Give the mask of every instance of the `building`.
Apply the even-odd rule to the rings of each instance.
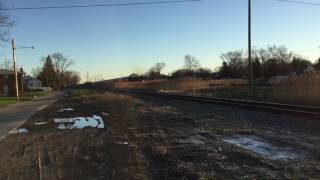
[[[42,87],[42,82],[40,80],[36,79],[29,75],[28,75],[23,78],[24,82],[24,89],[28,91],[40,90]]]
[[[14,71],[6,69],[0,69],[0,96],[15,96],[16,94],[15,76]],[[22,92],[22,73],[18,72],[18,81],[19,91]]]

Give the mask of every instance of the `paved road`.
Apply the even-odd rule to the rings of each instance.
[[[8,133],[9,132],[15,128],[16,128],[21,125],[27,120],[35,113],[48,106],[59,99],[59,98],[63,97],[63,93],[61,92],[55,92],[46,96],[39,98],[35,101],[23,102],[15,104],[2,108],[0,108],[0,140],[2,140]]]

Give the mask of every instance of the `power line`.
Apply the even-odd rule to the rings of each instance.
[[[320,3],[305,2],[301,1],[289,0],[275,0],[277,1],[287,3],[300,4],[305,5],[320,6]]]
[[[0,9],[0,11],[11,11],[30,10],[36,10],[55,9],[62,9],[81,8],[88,8],[105,7],[124,6],[130,6],[145,5],[164,4],[184,3],[192,2],[196,2],[205,1],[203,0],[173,0],[171,1],[160,1],[146,2],[142,2],[124,3],[106,4],[98,4],[80,5],[74,5],[56,6],[50,6],[32,7],[26,7],[8,8]]]

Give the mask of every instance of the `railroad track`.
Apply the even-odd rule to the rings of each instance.
[[[164,97],[177,99],[184,100],[202,102],[213,103],[217,103],[252,109],[256,110],[272,112],[287,114],[298,115],[317,117],[319,118],[320,116],[320,107],[306,106],[297,105],[283,104],[278,103],[264,102],[249,100],[228,99],[222,98],[218,98],[201,96],[181,95],[167,93],[145,92],[140,93],[146,95]]]

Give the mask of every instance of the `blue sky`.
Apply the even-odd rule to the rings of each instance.
[[[35,50],[24,49],[17,52],[18,64],[22,65],[30,73],[32,68],[40,66],[40,58],[52,52],[61,52],[75,61],[75,65],[71,68],[80,72],[84,81],[87,71],[92,78],[98,74],[103,74],[105,79],[123,76],[136,72],[141,74],[157,62],[166,62],[165,74],[183,66],[183,58],[186,53],[198,57],[202,66],[213,69],[221,64],[220,54],[230,50],[240,49],[247,50],[247,0],[206,0],[202,2],[191,3],[117,7],[27,11],[13,11],[9,12],[16,22],[12,30],[12,35],[19,45],[36,46]],[[320,6],[312,6],[281,3],[274,0],[253,0],[253,45],[257,47],[264,47],[270,44],[285,45],[291,50],[304,56],[313,61],[320,56],[320,20]],[[90,4],[109,4],[121,2],[147,2],[151,0],[33,0],[11,0],[7,2],[7,7],[29,7],[77,4],[81,5]],[[11,47],[3,43],[0,61],[5,58],[11,58]],[[320,2],[315,0],[302,0],[306,2]]]

